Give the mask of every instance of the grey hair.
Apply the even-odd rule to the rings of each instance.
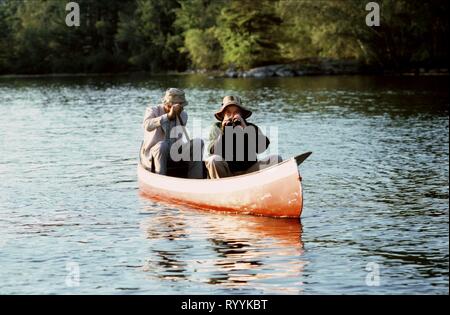
[[[186,105],[188,104],[187,100],[185,98],[185,93],[183,90],[176,88],[168,88],[165,93],[161,100],[164,105],[167,104],[172,103],[168,100],[169,96],[182,96]]]

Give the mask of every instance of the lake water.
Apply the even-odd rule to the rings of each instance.
[[[447,77],[376,77],[354,76],[254,79],[213,79],[201,75],[149,77],[0,78],[0,294],[406,294],[449,294],[449,102]],[[146,105],[158,101],[166,87],[185,88],[190,103],[187,109],[192,121],[196,120],[207,130],[224,94],[237,93],[254,112],[251,122],[278,128],[278,151],[285,158],[310,150],[315,153],[299,167],[303,179],[304,207],[301,221],[205,212],[177,206],[157,203],[140,196],[137,188],[136,169],[139,146],[142,139],[141,122]]]

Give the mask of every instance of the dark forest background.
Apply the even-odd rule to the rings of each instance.
[[[68,13],[65,9],[66,0],[36,1],[12,0],[0,0],[0,74],[73,73],[89,73],[142,71],[157,72],[173,70],[184,71],[189,69],[222,70],[229,68],[244,69],[271,64],[300,62],[306,58],[330,58],[340,60],[353,60],[382,69],[399,70],[414,67],[437,68],[448,68],[448,4],[446,0],[423,1],[403,0],[378,0],[381,10],[381,27],[368,27],[365,23],[367,1],[353,0],[320,1],[310,0],[130,0],[110,0],[106,1],[80,0],[76,1],[80,6],[80,27],[68,27],[65,23],[65,18]]]

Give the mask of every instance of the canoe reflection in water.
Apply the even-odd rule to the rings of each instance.
[[[303,270],[307,262],[303,258],[302,225],[298,219],[278,219],[266,217],[212,213],[178,207],[161,210],[160,206],[149,206],[144,208],[144,213],[150,214],[141,223],[141,228],[149,242],[150,255],[142,268],[150,279],[164,281],[185,281],[187,287],[202,287],[212,285],[215,293],[224,293],[230,291],[240,293],[252,292],[269,293],[298,294],[302,292],[302,278]],[[286,287],[279,285],[286,282]]]

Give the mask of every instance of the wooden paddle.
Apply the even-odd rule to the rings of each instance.
[[[299,165],[305,161],[312,153],[313,152],[308,152],[304,153],[295,157],[295,159],[297,163],[297,165]]]

